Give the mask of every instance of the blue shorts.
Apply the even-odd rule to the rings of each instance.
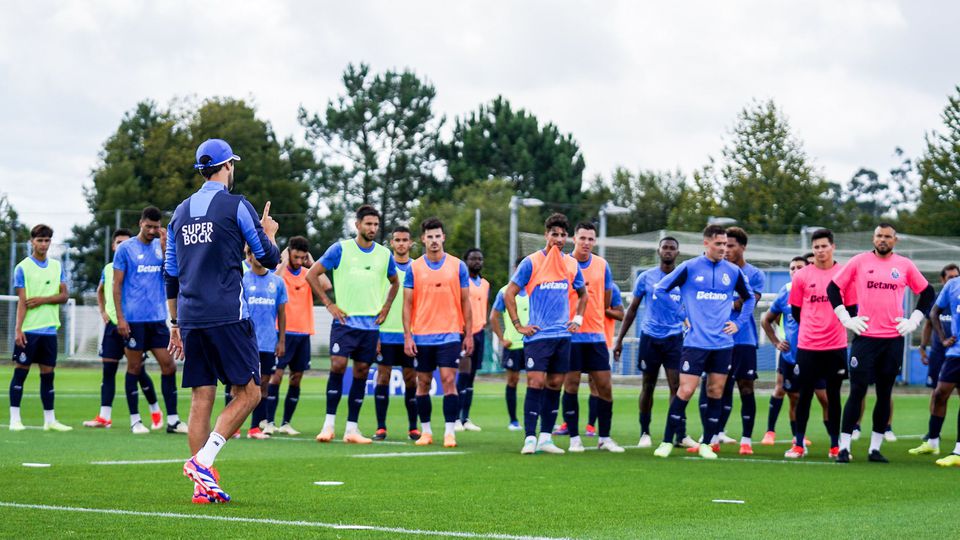
[[[380,350],[380,356],[378,360],[380,364],[393,367],[413,368],[413,358],[406,355],[403,344],[389,344],[381,343]]]
[[[519,349],[504,349],[501,358],[501,364],[504,369],[517,372],[524,370],[524,348]]]
[[[462,343],[459,341],[437,345],[417,345],[417,355],[414,361],[414,368],[419,372],[431,373],[438,368],[458,368],[460,363],[460,357],[462,350]]]
[[[99,355],[102,359],[119,360],[124,357],[124,340],[117,330],[116,325],[111,322],[107,322],[104,328],[100,346]]]
[[[557,338],[546,338],[524,343],[524,354],[526,358],[525,366],[528,371],[537,371],[551,373],[566,373],[570,371],[571,339],[567,336]]]
[[[275,353],[273,352],[260,351],[259,354],[260,369],[261,377],[268,377],[274,373],[277,360]]]
[[[730,377],[736,380],[755,380],[758,378],[757,371],[757,347],[752,345],[734,345],[732,351]]]
[[[570,355],[569,371],[577,371],[587,373],[597,371],[608,371],[611,369],[610,364],[609,353],[605,342],[571,342]]]
[[[25,332],[26,342],[26,347],[22,347],[15,345],[12,358],[15,363],[20,365],[27,366],[33,363],[54,367],[56,366],[57,355],[58,351],[58,342],[57,335],[53,334],[42,334]]]
[[[335,324],[331,327],[330,338],[330,355],[352,359],[356,362],[373,363],[377,360],[377,345],[379,341],[379,331],[359,329],[340,324]]]
[[[224,384],[244,386],[252,379],[259,386],[261,382],[260,371],[261,365],[253,324],[248,318],[231,324],[213,327],[181,330],[185,357],[183,365],[182,387],[187,388],[206,386],[216,386],[217,379]]]
[[[732,348],[720,349],[702,349],[690,347],[683,347],[681,354],[681,365],[680,370],[681,374],[686,374],[700,376],[704,373],[716,373],[725,375],[729,374],[731,366]]]
[[[658,374],[661,367],[672,370],[679,370],[681,362],[681,352],[683,344],[683,334],[677,334],[661,338],[654,337],[641,333],[639,345],[637,365],[639,370],[647,374]]]
[[[132,322],[128,323],[130,330],[129,338],[125,341],[125,347],[132,350],[141,351],[163,348],[161,349],[166,349],[169,344],[170,334],[165,322],[161,321],[156,321],[152,322]]]
[[[473,344],[474,348],[471,357],[471,373],[475,374],[482,366],[485,349],[485,332],[482,330],[473,335]]]
[[[947,383],[960,384],[960,357],[946,357],[941,368],[939,375],[938,380]]]
[[[928,374],[926,380],[926,386],[930,388],[936,388],[940,375],[941,369],[945,360],[945,351],[941,348],[936,348],[931,347],[928,356]]]
[[[277,359],[276,365],[276,369],[283,370],[289,366],[291,372],[303,372],[310,369],[310,363],[311,347],[309,334],[291,334],[287,333],[285,337],[285,352],[284,356]]]
[[[800,391],[799,380],[799,368],[796,363],[789,363],[781,359],[780,358],[777,368],[777,372],[783,376],[783,389],[788,393],[796,393]]]

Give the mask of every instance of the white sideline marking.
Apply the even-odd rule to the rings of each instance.
[[[735,500],[719,499],[715,499],[711,501],[714,503],[736,504],[745,504],[745,501],[741,500]]]
[[[353,529],[402,534],[467,538],[490,538],[500,540],[566,540],[560,538],[492,533],[480,533],[449,531],[440,531],[391,527],[342,524],[293,520],[283,520],[263,518],[251,518],[232,516],[197,514],[186,514],[166,512],[151,512],[101,508],[89,508],[17,503],[0,501],[0,507],[69,512],[132,516],[141,517],[155,517],[194,520],[203,520],[303,527],[337,529]]]
[[[25,429],[30,430],[41,430],[43,426],[38,426],[24,425]],[[9,424],[0,424],[0,428],[9,428]]]
[[[174,459],[139,460],[100,461],[93,461],[89,464],[96,465],[135,465],[156,464],[179,463],[183,463],[187,461],[187,459],[181,458],[176,458]]]
[[[28,463],[24,462],[26,463],[22,463],[22,466],[32,468],[46,468],[51,467],[51,464],[47,463]]]
[[[339,486],[344,484],[344,482],[340,481],[316,481],[315,480],[314,485],[323,486]]]
[[[698,457],[689,456],[681,458],[687,460],[721,462],[737,462],[760,463],[782,464],[795,465],[836,465],[836,463],[832,462],[806,461],[801,459],[795,460],[783,459],[785,460],[765,459],[737,458],[729,458],[721,457],[716,460],[704,460]]]
[[[301,438],[291,437],[271,436],[271,440],[278,440],[296,442],[313,442],[319,444],[314,438]],[[374,441],[371,446],[386,445],[394,445],[409,446],[409,443],[397,441]],[[345,444],[342,440],[335,439],[327,443],[321,443],[324,444],[336,443]]]
[[[903,440],[922,439],[925,435],[923,434],[911,434],[907,435],[897,435],[898,440],[905,439]],[[784,444],[793,445],[793,439],[788,440],[784,439],[785,440],[776,440],[775,442],[778,444]],[[883,442],[888,442],[887,440]],[[812,445],[807,446],[813,446]]]
[[[404,452],[382,453],[356,454],[349,457],[355,458],[381,458],[404,457],[435,456],[439,456],[460,455],[465,454],[468,452],[456,451],[435,451],[431,452]]]

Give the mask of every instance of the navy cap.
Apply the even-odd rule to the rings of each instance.
[[[234,154],[229,144],[225,141],[221,139],[208,139],[199,146],[196,152],[196,161],[194,168],[199,169],[221,165],[229,161],[234,160],[238,161],[242,158]]]

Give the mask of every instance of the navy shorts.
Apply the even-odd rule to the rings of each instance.
[[[414,366],[417,372],[431,373],[438,368],[459,368],[462,349],[462,343],[459,341],[436,345],[417,345],[417,355],[414,361]]]
[[[504,349],[501,358],[501,364],[504,369],[517,372],[524,370],[524,348],[519,349]]]
[[[640,339],[637,365],[639,370],[647,374],[658,374],[661,367],[672,370],[679,370],[681,362],[681,352],[683,344],[683,337],[681,333],[662,338],[658,338],[641,333]]]
[[[570,337],[560,337],[558,338],[546,338],[524,343],[524,354],[526,358],[525,366],[528,371],[537,371],[551,373],[566,373],[570,371],[571,341]]]
[[[182,387],[187,388],[206,386],[215,386],[218,380],[224,384],[244,386],[252,379],[259,386],[261,382],[260,372],[261,364],[253,323],[248,319],[226,325],[194,329],[181,329],[185,359],[183,364]]]
[[[700,376],[704,373],[716,373],[726,375],[730,372],[732,352],[733,348],[719,349],[704,349],[689,347],[683,347],[681,354],[681,365],[680,370],[681,374],[686,374]]]
[[[25,332],[26,342],[26,347],[22,347],[15,345],[12,358],[15,363],[20,365],[27,366],[33,363],[54,367],[56,366],[58,347],[58,342],[57,335],[53,334],[42,334]]]
[[[904,348],[904,337],[883,338],[855,336],[850,351],[849,371],[851,383],[873,384],[877,375],[894,377],[901,372]]]
[[[731,362],[730,377],[736,380],[755,380],[758,378],[757,371],[757,347],[752,345],[733,345]]]
[[[276,365],[276,369],[282,370],[289,366],[291,372],[303,372],[310,369],[310,363],[311,347],[309,334],[291,334],[287,333],[285,337],[285,353],[283,357],[277,359]]]
[[[471,373],[475,374],[480,369],[481,369],[484,357],[485,347],[485,332],[482,330],[473,335],[473,344],[474,348],[471,357]]]
[[[938,380],[947,383],[960,384],[960,357],[946,357],[944,361],[939,375]]]
[[[260,372],[262,377],[268,377],[274,373],[277,360],[274,352],[259,351]]]
[[[340,324],[335,324],[331,327],[330,338],[330,356],[338,356],[370,364],[374,363],[377,359],[377,345],[379,341],[379,331],[359,329]]]
[[[796,363],[789,363],[781,359],[780,358],[777,368],[777,372],[783,376],[783,388],[785,392],[792,393],[799,392],[799,383],[798,379],[799,375],[799,369]]]
[[[413,368],[413,358],[406,355],[403,344],[391,344],[381,343],[380,350],[380,356],[377,360],[383,365],[394,367]]]
[[[928,374],[926,380],[926,386],[930,388],[936,388],[940,375],[941,369],[944,363],[945,357],[945,350],[941,348],[937,348],[931,347],[928,356]]]
[[[825,389],[827,380],[841,381],[848,377],[847,354],[846,347],[832,350],[810,350],[798,349],[796,356],[796,381],[798,390],[811,383],[815,390]]]
[[[125,347],[132,350],[141,351],[156,349],[160,348],[166,349],[169,344],[170,334],[165,322],[161,321],[156,321],[152,322],[132,322],[128,323],[130,330],[129,338],[125,341]]]
[[[124,340],[117,330],[116,325],[111,322],[107,322],[104,328],[100,346],[99,356],[104,359],[119,360],[124,357]]]
[[[608,371],[611,369],[608,349],[605,342],[571,342],[569,371],[573,372],[576,371],[587,373],[597,371]]]

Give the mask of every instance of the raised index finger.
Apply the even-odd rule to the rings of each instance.
[[[271,202],[267,201],[264,208],[262,217],[266,218],[267,217],[269,216],[270,206],[271,208]]]

